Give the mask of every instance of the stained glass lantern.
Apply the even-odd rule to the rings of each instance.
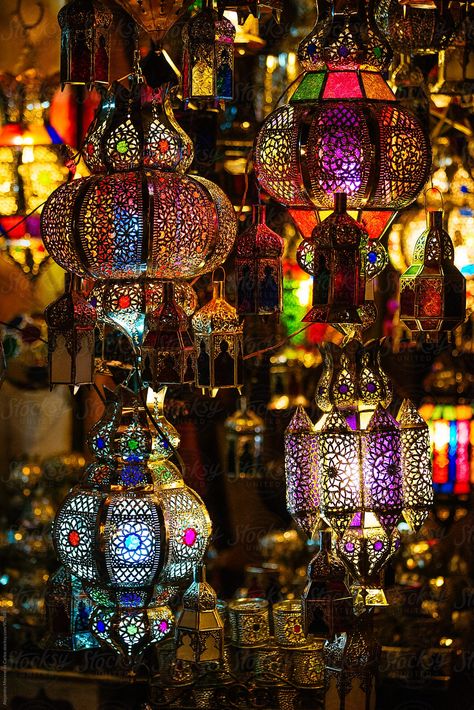
[[[175,638],[177,659],[190,662],[201,663],[221,660],[224,652],[224,625],[217,609],[217,596],[212,588],[206,581],[205,566],[196,570],[194,581],[183,596],[183,609],[178,613]]]
[[[255,144],[255,169],[260,186],[270,195],[288,208],[293,219],[305,237],[310,237],[308,217],[315,209],[323,217],[333,209],[335,192],[347,193],[348,210],[357,210],[370,237],[379,237],[388,226],[396,211],[410,204],[421,190],[429,174],[430,162],[429,141],[423,125],[408,111],[399,105],[375,63],[367,56],[364,63],[356,64],[352,45],[348,48],[347,63],[326,64],[324,57],[324,43],[303,42],[300,59],[306,71],[288,103],[278,108],[266,118],[257,136]]]
[[[438,210],[429,211],[429,225],[417,240],[413,254],[413,263],[400,278],[400,318],[412,333],[424,333],[428,338],[437,339],[440,333],[451,331],[465,321],[466,314],[466,283],[464,277],[454,264],[454,248],[448,233],[443,228],[443,212]]]
[[[262,459],[263,451],[263,436],[265,427],[263,419],[249,408],[245,397],[241,397],[239,408],[234,414],[227,418],[224,425],[226,433],[226,472],[229,479],[234,480],[249,478],[261,478],[264,472]]]
[[[75,651],[97,647],[98,643],[94,638],[90,629],[90,622],[93,609],[93,604],[90,599],[83,591],[80,581],[61,566],[50,578],[47,585],[45,598],[47,633],[41,644],[48,649]]]
[[[317,470],[315,463],[316,447],[316,438],[313,424],[302,406],[298,406],[285,432],[285,464],[287,508],[297,524],[309,538],[312,538],[319,522],[319,503],[318,486],[316,478]]]
[[[119,101],[112,111],[101,134],[98,127],[90,133],[84,152],[104,156],[93,163],[95,174],[60,187],[49,198],[42,212],[42,235],[49,252],[58,264],[69,271],[101,281],[152,279],[190,279],[212,270],[224,261],[232,246],[236,232],[236,218],[231,204],[220,188],[207,179],[183,174],[193,159],[189,141],[170,119],[162,120],[162,110],[152,106],[165,100],[163,92],[148,93],[143,89],[130,95],[125,107]],[[101,176],[105,166],[108,172]]]
[[[88,85],[109,83],[110,41],[111,28],[113,16],[111,11],[99,0],[71,0],[58,12],[58,20],[61,30],[61,49],[60,78],[63,85],[67,83]]]
[[[397,0],[382,0],[374,6],[374,14],[377,25],[395,53],[407,54],[433,54],[448,47],[454,36],[458,25],[457,19],[452,14],[448,0],[437,0],[424,7],[410,3],[401,3]]]
[[[320,545],[319,550],[308,565],[307,577],[308,581],[302,594],[303,628],[306,637],[310,634],[317,638],[325,638],[329,639],[347,629],[348,621],[352,613],[352,599],[345,583],[346,571],[344,566],[331,549],[331,530],[323,530],[319,532]]]
[[[256,204],[253,208],[253,216],[252,225],[241,234],[236,243],[236,253],[235,266],[237,285],[237,311],[239,315],[266,315],[274,313],[279,313],[282,309],[282,264],[281,259],[284,247],[283,239],[267,226],[265,219],[266,206]]]
[[[192,321],[197,356],[196,365],[196,386],[204,389],[215,390],[222,388],[237,387],[242,387],[243,344],[243,325],[241,325],[235,308],[229,304],[224,295],[224,280],[213,280],[213,298],[193,316]]]
[[[71,288],[45,309],[45,317],[48,328],[48,342],[50,385],[61,384],[74,385],[89,384],[94,381],[94,358],[95,342],[94,331],[96,320],[96,311],[71,280]]]
[[[219,101],[232,100],[233,94],[234,45],[235,29],[233,25],[224,15],[220,16],[218,12],[213,9],[213,0],[204,0],[201,10],[189,20],[183,31],[183,97],[186,101],[193,100],[206,100]]]
[[[174,282],[164,282],[164,301],[155,312],[148,317],[148,329],[141,348],[142,360],[142,381],[157,390],[159,385],[180,384],[194,382],[194,345],[192,335],[189,329],[189,321],[184,311],[176,302],[174,298]]]

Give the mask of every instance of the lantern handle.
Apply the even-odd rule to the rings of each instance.
[[[225,285],[226,277],[226,272],[223,266],[217,266],[212,272],[211,278],[213,283],[218,281],[222,281]],[[216,279],[215,277],[215,273],[221,269],[223,277],[220,279]]]
[[[431,177],[431,186],[424,191],[424,204],[425,216],[427,217],[428,212],[427,205],[427,194],[431,191],[436,192],[439,194],[441,203],[441,210],[444,211],[444,202],[443,195],[441,191],[438,187],[434,186]]]

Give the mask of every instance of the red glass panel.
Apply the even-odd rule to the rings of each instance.
[[[454,492],[460,494],[467,494],[470,490],[470,464],[469,460],[470,438],[470,421],[457,421],[456,471],[456,479],[454,488]]]
[[[338,72],[334,71],[328,73],[326,83],[323,93],[323,99],[351,99],[364,98],[359,84],[359,80],[357,72],[351,71],[342,71]]]
[[[380,238],[390,226],[396,215],[396,212],[391,210],[375,211],[361,210],[359,218],[368,233],[370,239],[375,239]]]

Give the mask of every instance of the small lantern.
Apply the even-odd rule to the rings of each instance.
[[[262,419],[247,407],[246,397],[241,397],[239,409],[234,414],[227,418],[224,425],[226,432],[227,454],[227,475],[229,479],[235,480],[245,478],[260,478],[263,474],[262,458],[264,423]]]
[[[424,54],[434,54],[449,46],[457,30],[458,23],[452,13],[449,0],[439,0],[427,3],[409,2],[403,3],[398,0],[381,0],[374,7],[374,16],[377,25],[395,53]]]
[[[454,264],[454,248],[449,235],[443,228],[443,212],[439,210],[429,212],[429,227],[418,237],[413,254],[413,263],[400,278],[400,318],[412,333],[424,333],[432,339],[437,339],[440,333],[453,330],[466,319],[466,283],[464,277]]]
[[[222,660],[224,648],[224,625],[217,609],[217,596],[211,586],[206,582],[205,567],[203,566],[195,571],[195,579],[183,596],[183,609],[178,615],[176,627],[176,655],[177,659],[199,663]]]
[[[216,390],[220,388],[242,387],[243,345],[243,325],[239,324],[236,309],[226,301],[224,293],[224,280],[218,281],[213,279],[213,299],[193,316],[192,321],[194,332],[196,356],[196,386],[206,389]]]
[[[253,223],[248,229],[244,231],[237,241],[237,245],[235,265],[237,284],[237,311],[239,315],[264,315],[281,312],[282,307],[282,265],[281,261],[284,245],[283,239],[266,225],[265,218],[266,206],[256,204],[253,208]]]
[[[48,328],[50,385],[61,384],[74,385],[89,384],[94,381],[94,328],[96,320],[96,311],[81,292],[74,287],[73,279],[71,283],[71,288],[45,309],[45,317]]]
[[[111,11],[99,0],[72,0],[58,12],[58,21],[61,28],[61,58],[60,77],[62,85],[67,83],[88,85],[109,83],[110,40],[111,25],[113,16]]]
[[[308,580],[302,595],[303,629],[306,636],[310,634],[317,638],[331,638],[347,629],[347,622],[352,613],[352,599],[345,584],[346,571],[342,563],[331,551],[331,530],[320,530],[320,549],[308,565],[307,576]]]
[[[183,96],[185,100],[211,100],[219,101],[232,100],[233,96],[234,45],[235,29],[232,23],[224,16],[220,17],[214,9],[212,0],[204,0],[203,9],[190,19],[183,31],[184,50],[183,63]]]
[[[247,0],[218,0],[218,6],[220,11],[233,11],[237,12],[239,24],[243,24],[244,20],[251,14],[257,18],[268,18],[272,15],[279,23],[283,7],[283,0],[251,0],[250,2]]]
[[[309,417],[302,406],[298,406],[285,432],[285,463],[287,506],[288,510],[298,525],[311,539],[319,521],[319,514],[318,510],[319,502],[318,489],[316,477],[317,469],[315,464],[316,446],[316,439],[314,427]]]
[[[314,228],[311,238],[303,240],[298,249],[297,258],[302,269],[313,275],[313,307],[304,318],[304,322],[345,323],[353,323],[357,324],[361,322],[357,307],[364,304],[365,288],[365,276],[362,251],[368,236],[363,227],[346,213],[347,197],[344,193],[335,193],[335,211],[321,223]]]
[[[155,389],[162,385],[190,383],[194,381],[194,347],[192,337],[188,329],[189,321],[184,311],[176,302],[174,296],[174,282],[165,282],[163,293],[163,302],[150,318],[148,332],[143,342],[142,349],[142,378],[145,383],[149,384]]]

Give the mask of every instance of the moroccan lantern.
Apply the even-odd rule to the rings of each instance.
[[[282,238],[267,226],[265,219],[266,206],[256,204],[253,208],[253,216],[252,225],[241,234],[236,243],[236,255],[235,264],[237,287],[237,311],[239,315],[266,315],[280,312],[282,308],[282,267],[281,258],[283,253],[284,243]]]
[[[400,318],[412,333],[423,333],[436,340],[440,333],[451,331],[465,321],[466,313],[466,282],[464,277],[454,264],[454,248],[449,235],[443,228],[443,212],[439,210],[428,211],[429,225],[417,240],[413,254],[413,263],[400,278]]]
[[[400,58],[399,64],[391,74],[391,84],[395,89],[395,95],[401,106],[402,106],[413,112],[422,124],[426,126],[429,119],[429,114],[430,100],[429,91],[422,72],[409,55],[403,54]]]
[[[141,28],[147,32],[154,43],[159,44],[163,39],[167,32],[177,20],[183,5],[183,0],[139,0],[117,0],[117,3],[128,13]]]
[[[261,478],[264,470],[262,465],[264,420],[249,408],[245,397],[241,397],[239,409],[225,421],[224,426],[226,433],[226,469],[227,477],[231,480],[237,480],[247,478]]]
[[[186,101],[193,100],[207,100],[218,101],[233,100],[233,81],[235,29],[231,21],[213,9],[213,0],[204,0],[201,10],[188,21],[183,30],[183,97]]]
[[[50,385],[61,384],[74,385],[89,384],[94,381],[94,349],[95,344],[94,331],[96,320],[96,310],[87,300],[77,287],[77,280],[70,279],[70,289],[47,307],[45,311],[45,317],[48,328],[48,342]]]
[[[454,36],[458,23],[451,11],[448,0],[438,0],[426,4],[421,8],[419,4],[411,3],[402,3],[397,0],[382,0],[374,6],[374,16],[378,27],[385,38],[389,43],[394,52],[405,54],[433,54],[448,47]]]
[[[243,345],[243,326],[239,322],[236,310],[225,298],[224,289],[225,281],[213,279],[213,297],[205,306],[195,313],[192,319],[196,354],[196,386],[213,391],[222,388],[234,387],[238,388],[242,386]]]
[[[313,424],[302,406],[298,406],[285,432],[285,465],[287,508],[297,524],[309,538],[312,538],[319,521],[319,507],[318,487],[316,479],[317,469],[315,464],[316,446],[316,438]]]
[[[224,625],[217,609],[217,596],[214,591],[206,581],[205,567],[202,566],[196,570],[194,580],[183,596],[183,607],[177,617],[175,638],[177,659],[190,662],[199,663],[222,660],[224,650]]]
[[[305,72],[289,103],[278,108],[266,118],[257,136],[255,144],[255,170],[260,185],[267,193],[287,207],[304,236],[309,237],[307,213],[333,210],[335,192],[347,193],[348,210],[359,210],[359,217],[371,237],[379,237],[388,226],[396,211],[410,204],[420,192],[429,174],[430,162],[429,142],[423,125],[408,111],[399,104],[379,71],[386,58],[374,33],[368,33],[368,45],[358,45],[353,38],[347,46],[336,38],[334,54],[326,55],[325,32],[309,41],[303,40],[299,56]],[[335,24],[335,15],[330,15],[328,22]],[[338,35],[335,29],[331,37]]]
[[[110,42],[111,25],[113,17],[112,12],[99,0],[71,0],[58,12],[58,20],[61,30],[61,50],[60,77],[62,85],[67,83],[88,85],[109,83]]]
[[[194,345],[192,335],[189,329],[189,320],[185,312],[176,302],[174,298],[174,282],[164,282],[163,302],[154,313],[150,315],[148,322],[148,331],[143,341],[141,350],[142,358],[142,381],[157,390],[160,385],[181,384],[194,382]]]
[[[450,45],[438,54],[438,74],[435,82],[429,89],[434,96],[434,100],[437,104],[440,96],[442,103],[445,96],[447,101],[453,96],[463,97],[470,96],[474,91],[474,48],[472,40],[474,28],[474,9],[471,3],[467,3],[465,16],[460,30]]]
[[[279,23],[281,14],[283,10],[283,0],[253,0],[249,3],[248,0],[218,0],[219,11],[233,11],[237,12],[239,23],[241,25],[250,13],[255,17],[259,18],[273,16]]]

